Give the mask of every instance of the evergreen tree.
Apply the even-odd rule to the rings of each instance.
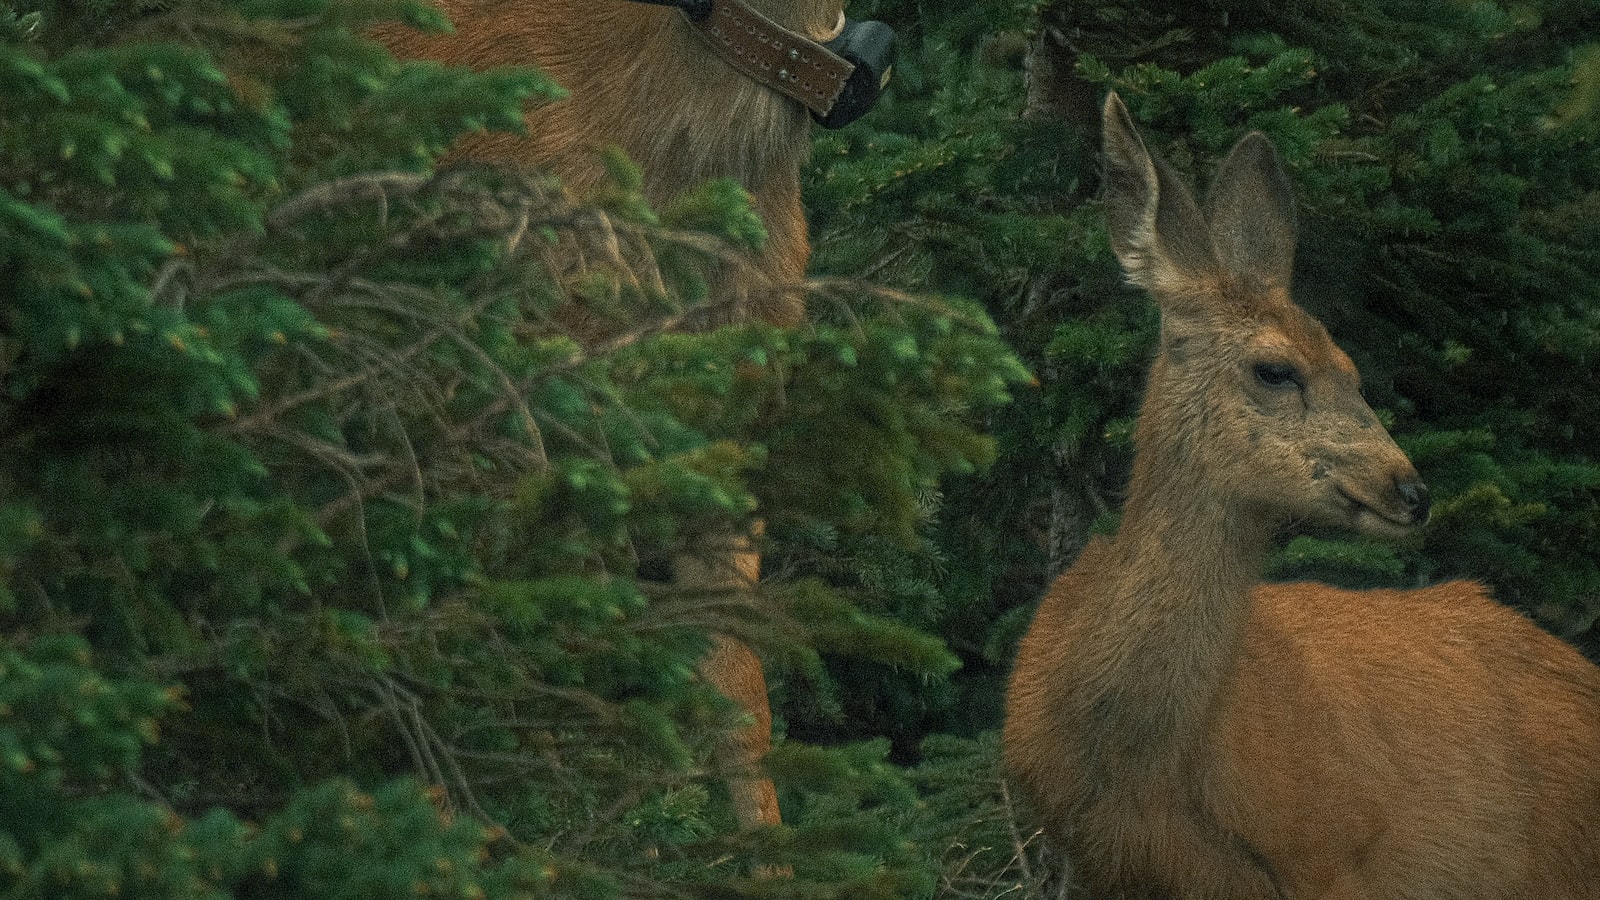
[[[927,893],[933,875],[890,811],[913,801],[883,742],[781,747],[770,763],[785,792],[788,828],[737,836],[708,752],[739,714],[693,673],[711,630],[739,635],[800,671],[818,671],[817,641],[931,673],[952,665],[938,639],[876,616],[821,580],[776,575],[766,601],[685,594],[647,576],[762,513],[779,533],[910,539],[937,476],[982,465],[994,451],[966,419],[1003,399],[1023,372],[975,306],[830,283],[818,291],[819,323],[789,331],[754,325],[689,336],[665,330],[704,295],[706,265],[733,265],[763,234],[740,193],[716,182],[660,211],[639,198],[640,173],[617,158],[611,187],[579,204],[541,175],[435,164],[454,136],[473,128],[518,129],[523,102],[554,102],[559,90],[532,70],[474,74],[395,60],[361,33],[382,18],[444,28],[435,11],[415,2],[157,0],[149,3],[15,3],[0,9],[0,271],[7,301],[0,325],[0,487],[1,695],[0,883],[15,897],[722,896],[899,897]],[[572,320],[579,307],[628,325],[597,337]],[[753,878],[754,861],[793,867],[792,879]]]

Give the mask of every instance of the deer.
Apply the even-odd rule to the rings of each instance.
[[[379,28],[374,35],[398,56],[476,68],[535,64],[570,93],[569,99],[528,110],[525,134],[477,133],[466,136],[451,151],[453,157],[553,173],[576,195],[593,191],[608,179],[601,150],[619,147],[642,169],[644,196],[659,205],[713,177],[731,179],[743,187],[768,231],[764,245],[745,265],[723,266],[712,274],[709,304],[686,327],[703,329],[746,320],[791,327],[805,319],[802,283],[810,253],[799,173],[809,151],[811,122],[840,128],[870,108],[889,78],[893,62],[893,31],[879,22],[846,20],[841,0],[437,0],[455,31],[432,35],[396,27]],[[771,747],[771,715],[763,665],[748,644],[719,633],[698,668],[703,678],[748,714],[748,724],[731,734],[716,756],[726,772],[735,818],[742,831],[782,823],[775,787],[759,768]],[[674,581],[689,591],[753,593],[760,578],[759,519],[752,534],[728,536],[722,552],[678,558]]]
[[[1103,105],[1104,207],[1112,248],[1131,283],[1152,295],[1161,314],[1158,344],[1135,429],[1135,452],[1121,520],[1114,536],[1096,538],[1048,589],[1019,648],[1007,691],[1002,761],[1089,896],[1206,900],[1600,899],[1600,669],[1468,580],[1409,589],[1346,590],[1314,583],[1262,583],[1262,566],[1276,532],[1303,521],[1387,540],[1413,534],[1430,518],[1430,493],[1363,397],[1357,369],[1320,323],[1290,299],[1297,221],[1291,185],[1272,145],[1259,131],[1243,136],[1219,165],[1202,208],[1173,169],[1149,151],[1114,91]]]

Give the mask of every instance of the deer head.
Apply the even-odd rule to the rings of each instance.
[[[1428,519],[1429,497],[1415,470],[1363,399],[1357,369],[1318,321],[1295,305],[1289,294],[1297,229],[1291,188],[1273,147],[1260,132],[1244,136],[1220,165],[1203,211],[1175,173],[1147,150],[1121,100],[1113,92],[1105,103],[1106,207],[1112,246],[1132,282],[1150,291],[1162,313],[1160,344],[1138,430],[1141,464],[1180,471],[1152,472],[1144,483],[1202,493],[1198,500],[1225,504],[1279,524],[1302,519],[1392,537],[1410,531]]]

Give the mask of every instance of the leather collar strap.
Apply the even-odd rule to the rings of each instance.
[[[715,0],[710,14],[701,21],[690,20],[690,24],[709,45],[732,66],[753,79],[802,103],[819,117],[827,116],[854,70],[854,65],[816,42],[776,24],[741,0]]]

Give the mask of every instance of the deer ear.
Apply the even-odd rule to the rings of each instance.
[[[1213,244],[1225,272],[1254,280],[1263,287],[1289,288],[1296,241],[1296,220],[1292,188],[1272,144],[1259,132],[1250,132],[1238,142],[1220,166],[1206,199],[1206,210]]]
[[[1194,281],[1220,271],[1207,226],[1188,188],[1165,163],[1150,155],[1121,99],[1113,92],[1107,96],[1103,118],[1105,205],[1112,246],[1130,280],[1151,292],[1165,309],[1193,291],[1187,290]]]

